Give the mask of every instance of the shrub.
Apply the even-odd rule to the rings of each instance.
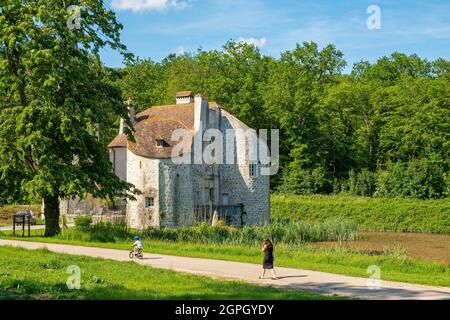
[[[132,236],[131,230],[127,227],[126,223],[122,221],[112,223],[110,222],[101,222],[96,224],[92,224],[92,218],[89,216],[80,216],[75,219],[75,228],[64,229],[66,230],[57,237],[68,240],[75,240],[87,242],[114,242],[117,240],[122,240],[131,238]]]
[[[377,172],[376,185],[376,195],[382,197],[406,197],[422,199],[426,199],[439,198],[445,196],[447,185],[446,177],[443,169],[439,163],[432,163],[425,159],[422,159],[405,162],[389,163],[385,169]]]
[[[356,174],[353,169],[349,173],[348,185],[349,193],[353,195],[364,196],[372,196],[374,193],[376,188],[375,183],[375,174],[367,169],[363,169]]]
[[[83,230],[87,230],[91,225],[93,221],[92,220],[92,216],[88,215],[81,215],[74,218],[75,225],[76,227]]]
[[[105,242],[115,242],[115,240],[131,238],[132,235],[125,222],[119,221],[114,223],[108,222],[101,222],[90,226],[89,231],[92,241]]]
[[[321,166],[319,166],[313,169],[292,169],[286,170],[283,177],[283,181],[281,185],[277,190],[283,193],[300,194],[306,194],[329,193],[333,191],[333,184],[328,178],[326,170]]]

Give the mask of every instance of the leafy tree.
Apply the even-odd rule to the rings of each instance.
[[[441,159],[450,159],[450,83],[442,79],[414,79],[410,77],[402,77],[396,85],[380,90],[375,98],[379,114],[379,121],[381,125],[379,136],[379,152],[378,157],[382,162],[399,160],[406,161],[418,158],[428,158],[437,153]]]
[[[165,101],[164,97],[167,89],[167,84],[164,67],[160,64],[154,62],[150,60],[136,61],[138,62],[130,62],[122,71],[122,73],[114,83],[120,87],[122,91],[122,97],[124,100],[130,97],[134,100],[136,111],[142,111],[153,105],[163,104]]]
[[[345,64],[344,55],[331,44],[320,49],[313,41],[299,44],[292,50],[285,52],[277,59],[262,55],[258,48],[247,44],[229,41],[219,50],[205,51],[200,49],[194,54],[170,55],[158,64],[149,60],[140,60],[128,65],[119,74],[119,79],[115,82],[122,88],[124,100],[131,95],[140,110],[152,105],[173,103],[175,92],[182,90],[191,90],[203,93],[253,128],[280,128],[280,151],[281,173],[271,179],[272,188],[295,193],[325,193],[351,189],[351,193],[369,195],[373,194],[379,180],[374,177],[393,163],[399,162],[407,163],[416,159],[437,163],[447,176],[450,167],[449,88],[450,62],[444,59],[429,61],[418,56],[395,53],[379,59],[374,64],[364,61],[356,63],[348,76],[342,73]]]
[[[131,185],[121,182],[115,175],[103,145],[98,141],[96,134],[100,128],[108,125],[111,114],[127,118],[127,110],[123,103],[118,90],[104,81],[98,55],[100,48],[108,46],[121,52],[127,57],[126,48],[120,43],[119,32],[122,27],[116,20],[114,13],[106,9],[100,0],[67,1],[53,0],[34,0],[26,1],[2,0],[0,16],[0,121],[0,183],[17,198],[24,194],[31,198],[44,200],[46,223],[45,235],[50,236],[59,233],[59,199],[92,194],[96,197],[104,198],[133,191]],[[82,20],[80,29],[67,27],[71,15],[66,6],[77,4],[81,9]]]
[[[315,43],[306,43],[297,46],[295,50],[286,52],[281,57],[276,67],[271,69],[266,92],[263,98],[270,113],[275,115],[282,134],[282,142],[285,146],[281,146],[280,150],[289,150],[288,158],[289,164],[285,166],[288,173],[297,176],[304,169],[312,169],[319,165],[327,165],[326,160],[328,149],[323,147],[320,123],[320,100],[327,88],[338,81],[339,74],[345,65],[342,53],[330,45],[320,51]],[[284,184],[292,179],[286,178]]]
[[[423,199],[438,198],[445,195],[446,183],[445,181],[446,177],[440,164],[431,162],[425,159],[413,160],[407,162],[388,163],[385,170],[380,170],[377,174],[377,180],[376,195],[382,197],[409,197]]]

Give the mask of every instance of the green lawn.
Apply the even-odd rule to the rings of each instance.
[[[431,200],[425,200],[397,198],[377,198],[336,195],[323,196],[319,195],[304,196],[298,195],[271,195],[271,219],[278,220],[320,222],[332,218],[341,218],[348,219],[356,223],[361,230],[405,232],[422,232],[445,233],[450,234],[450,198]]]
[[[202,300],[211,299],[266,299],[270,300],[287,299],[337,299],[337,297],[331,297],[309,293],[258,286],[236,281],[214,280],[209,278],[139,265],[133,262],[121,262],[94,258],[52,253],[45,249],[35,250],[29,250],[6,247],[0,247],[0,299],[138,299],[198,299]],[[81,273],[81,288],[77,290],[69,290],[66,284],[68,277],[67,268],[74,265],[79,266]]]
[[[388,280],[450,287],[450,266],[427,261],[413,260],[400,252],[388,252],[376,255],[362,254],[343,249],[318,249],[310,246],[294,247],[277,246],[276,251],[276,266],[300,268],[354,276],[367,277],[366,269],[371,265],[378,265],[381,269],[381,276],[383,280]],[[260,249],[255,247],[216,245],[154,241],[144,241],[144,251],[162,254],[247,262],[260,264],[262,259]],[[120,241],[113,243],[85,242],[70,240],[63,240],[56,238],[42,238],[43,230],[34,230],[32,238],[22,238],[26,240],[44,242],[61,243],[123,249],[128,249],[133,240],[128,242]],[[10,232],[4,232],[0,237],[21,240],[21,237],[12,237]]]

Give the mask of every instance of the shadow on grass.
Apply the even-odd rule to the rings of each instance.
[[[1,289],[0,294],[0,300],[245,300],[264,300],[268,298],[284,300],[317,300],[328,299],[327,297],[305,293],[295,292],[288,290],[283,291],[272,288],[267,288],[272,294],[267,294],[261,290],[241,292],[238,288],[226,290],[221,292],[213,291],[209,293],[169,294],[163,293],[150,289],[135,290],[127,288],[121,285],[111,284],[100,284],[93,288],[83,288],[83,283],[79,290],[72,290],[68,289],[65,283],[59,283],[51,284],[43,282],[30,280],[16,280],[10,285]]]

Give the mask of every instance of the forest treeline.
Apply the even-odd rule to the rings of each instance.
[[[388,197],[409,197],[422,199],[446,197],[450,194],[450,61],[443,59],[429,61],[418,56],[393,53],[372,64],[366,61],[355,63],[349,73],[343,73],[347,65],[343,53],[331,45],[321,48],[312,42],[306,42],[276,58],[265,56],[254,46],[229,41],[221,50],[204,51],[200,49],[194,54],[170,55],[160,62],[139,59],[122,69],[108,70],[108,79],[121,89],[123,98],[132,97],[139,111],[154,105],[173,104],[176,91],[189,90],[206,95],[253,128],[280,128],[280,173],[272,178],[272,189],[283,193],[310,194],[350,193],[356,195]]]

